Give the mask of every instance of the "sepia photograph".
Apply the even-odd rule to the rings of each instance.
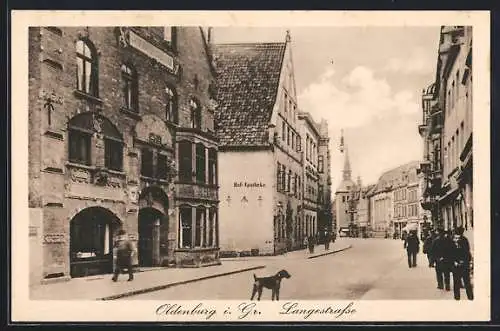
[[[22,320],[113,321],[139,320],[184,321],[256,321],[489,320],[489,29],[487,12],[411,13],[273,12],[255,13],[163,12],[144,14],[129,12],[18,12],[13,14],[13,50],[21,53],[12,70],[20,90],[13,97],[13,129],[17,123],[26,137],[12,139],[13,154],[13,192],[20,207],[12,224],[12,261],[13,309]],[[30,309],[15,308],[29,304]]]

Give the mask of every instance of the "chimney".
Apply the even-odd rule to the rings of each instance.
[[[285,39],[288,44],[289,42],[290,44],[291,40],[290,30],[287,30],[286,33],[286,39]]]
[[[213,37],[213,27],[208,27],[207,34],[207,41],[209,45],[212,44],[213,40],[212,41]]]

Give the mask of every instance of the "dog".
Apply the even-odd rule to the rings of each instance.
[[[279,301],[279,296],[281,281],[284,278],[289,278],[292,276],[285,270],[281,270],[273,276],[265,277],[257,277],[254,273],[254,281],[252,293],[250,300],[254,300],[255,294],[258,294],[257,299],[259,302],[261,297],[262,293],[264,287],[272,290],[272,300],[276,299],[276,301]]]

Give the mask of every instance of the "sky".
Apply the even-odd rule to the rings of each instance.
[[[434,81],[439,37],[439,27],[291,27],[292,53],[297,90],[298,106],[301,110],[310,112],[317,122],[322,118],[328,120],[331,145],[331,171],[333,192],[341,182],[344,156],[338,149],[342,128],[349,153],[353,178],[361,177],[363,185],[375,183],[383,172],[407,162],[421,159],[423,152],[422,140],[418,133],[418,126],[422,120],[421,105],[421,91]],[[287,28],[232,27],[214,29],[214,41],[218,43],[239,42],[284,42]]]

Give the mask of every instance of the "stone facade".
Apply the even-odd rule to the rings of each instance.
[[[472,27],[456,26],[441,26],[439,50],[437,62],[436,78],[433,84],[423,91],[422,100],[423,120],[419,128],[419,132],[424,140],[424,161],[421,166],[427,189],[423,193],[422,207],[432,212],[432,221],[435,226],[451,229],[462,225],[468,230],[473,229],[473,198],[472,161],[472,51]]]
[[[318,193],[319,197],[318,224],[318,229],[325,230],[331,233],[336,231],[336,227],[333,221],[332,198],[332,193],[331,184],[332,186],[331,170],[330,139],[328,129],[328,123],[326,120],[322,119],[318,126],[320,134],[318,144],[318,166],[319,182]]]
[[[32,282],[48,279],[108,272],[112,270],[112,243],[117,229],[124,228],[137,249],[134,262],[140,266],[177,265],[198,265],[218,263],[217,232],[217,184],[194,180],[181,181],[178,175],[178,145],[181,140],[202,144],[205,166],[200,168],[216,177],[216,162],[208,163],[208,156],[217,155],[217,141],[214,135],[214,117],[211,97],[215,79],[208,37],[200,28],[150,27],[146,28],[116,27],[32,27],[29,31],[29,204],[33,237],[41,239],[29,241],[42,252],[42,271],[39,277],[33,276]],[[179,207],[183,203],[195,208],[201,205],[214,216],[210,221],[204,216],[200,221],[214,231],[210,235],[201,230],[200,246],[180,247]],[[193,216],[191,233],[194,241],[196,231],[204,226]],[[198,165],[192,157],[193,169]]]

